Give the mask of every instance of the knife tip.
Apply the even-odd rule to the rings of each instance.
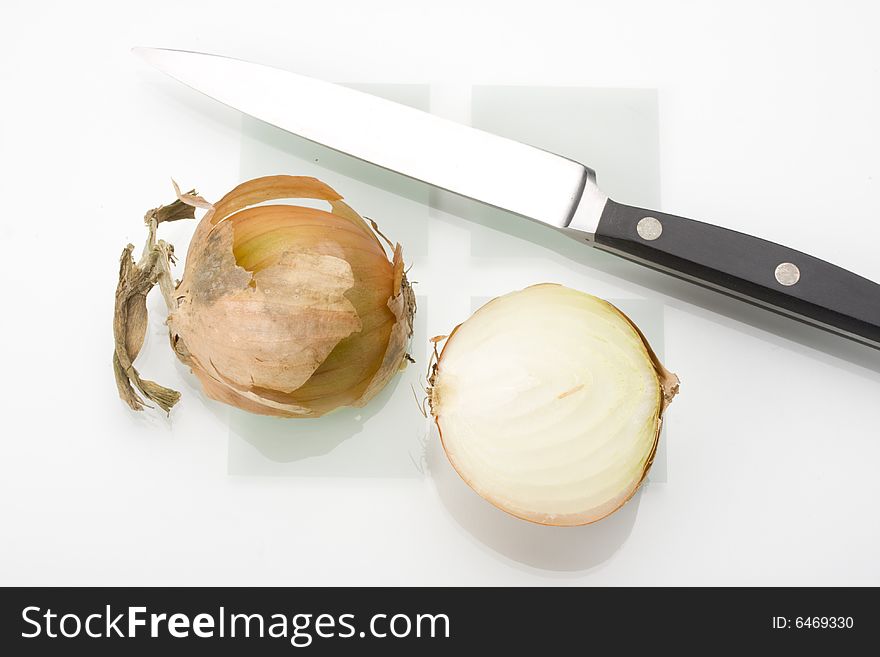
[[[159,57],[164,54],[172,53],[173,51],[169,49],[143,46],[133,46],[130,50],[132,54],[137,56],[148,63],[152,63]]]
[[[134,55],[143,60],[146,61],[149,59],[149,54],[152,48],[141,46],[135,46],[130,48],[130,52]]]

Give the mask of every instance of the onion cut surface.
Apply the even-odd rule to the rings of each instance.
[[[481,496],[514,516],[547,525],[579,525],[597,521],[616,510],[634,494],[650,467],[655,453],[664,409],[678,389],[678,378],[663,368],[636,326],[611,304],[590,295],[558,285],[542,283],[488,302],[449,336],[432,372],[429,401],[448,459],[463,479]]]

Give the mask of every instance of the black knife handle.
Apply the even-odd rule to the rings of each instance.
[[[880,285],[830,263],[772,242],[716,226],[664,213],[629,206],[608,200],[596,230],[595,241],[598,246],[663,271],[718,290],[871,345],[880,349]]]

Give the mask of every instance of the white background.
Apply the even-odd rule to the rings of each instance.
[[[168,199],[170,175],[215,199],[241,180],[242,117],[150,71],[128,52],[132,45],[156,45],[223,53],[344,82],[449,85],[503,84],[657,89],[661,208],[779,241],[880,280],[880,42],[875,38],[880,13],[871,2],[344,2],[6,2],[0,10],[0,167],[3,309],[0,349],[0,584],[880,584],[880,477],[880,353],[600,254],[579,264],[537,245],[514,273],[484,268],[463,297],[442,297],[443,286],[462,287],[456,259],[424,262],[421,294],[439,299],[423,318],[426,334],[444,333],[469,310],[472,297],[492,296],[538,280],[600,281],[600,292],[662,303],[666,361],[683,379],[682,394],[669,410],[665,481],[651,483],[619,513],[593,526],[570,530],[535,527],[507,517],[469,493],[436,453],[436,435],[427,434],[429,474],[414,477],[246,476],[230,473],[230,413],[201,397],[191,377],[173,361],[154,317],[143,373],[185,392],[171,419],[135,416],[117,400],[110,367],[112,295],[119,251],[126,241],[141,242],[143,212]],[[461,218],[424,210],[430,241],[453,246],[471,230]],[[367,214],[380,212],[368,193],[346,199]]]

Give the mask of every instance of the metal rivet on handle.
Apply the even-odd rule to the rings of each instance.
[[[776,267],[775,272],[775,278],[782,286],[793,286],[799,281],[800,275],[799,269],[795,264],[788,262],[783,262]]]
[[[637,232],[640,237],[645,240],[650,241],[656,240],[662,233],[663,228],[661,222],[654,217],[648,216],[641,219],[637,225]]]

